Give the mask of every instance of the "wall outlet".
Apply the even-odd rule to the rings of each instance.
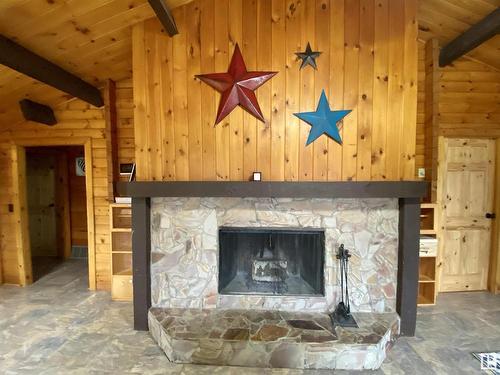
[[[418,168],[418,177],[421,178],[425,178],[425,168]]]

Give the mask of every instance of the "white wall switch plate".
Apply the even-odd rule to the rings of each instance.
[[[425,168],[418,168],[418,177],[421,178],[425,178]]]

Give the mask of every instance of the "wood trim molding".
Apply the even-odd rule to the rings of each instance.
[[[16,225],[16,243],[19,273],[19,284],[22,286],[30,285],[33,281],[31,255],[31,248],[29,232],[29,228],[28,207],[26,189],[26,155],[24,147],[13,145],[11,150],[12,158],[12,170],[14,198],[14,213]]]

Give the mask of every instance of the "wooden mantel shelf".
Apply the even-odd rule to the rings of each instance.
[[[229,182],[225,181],[217,182],[200,181],[180,182],[155,182],[117,182],[117,191],[120,196],[125,196],[139,198],[164,197],[250,197],[297,198],[421,198],[427,195],[427,182],[421,181],[363,181],[355,182],[351,181],[331,182]]]

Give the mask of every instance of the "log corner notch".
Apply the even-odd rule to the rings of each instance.
[[[178,34],[178,30],[175,21],[165,0],[148,0],[150,5],[156,14],[161,23],[170,37],[172,37],[177,34]]]
[[[51,107],[26,99],[22,99],[19,103],[22,113],[26,121],[32,121],[43,124],[51,126],[57,124],[57,120]]]
[[[498,8],[492,12],[479,22],[473,25],[467,30],[442,48],[439,58],[439,66],[443,67],[451,63],[457,59],[496,35],[500,32],[500,8]]]
[[[99,89],[93,86],[55,64],[23,47],[12,41],[4,36],[0,35],[0,63],[10,68],[69,94],[97,107],[102,107],[104,103]]]

